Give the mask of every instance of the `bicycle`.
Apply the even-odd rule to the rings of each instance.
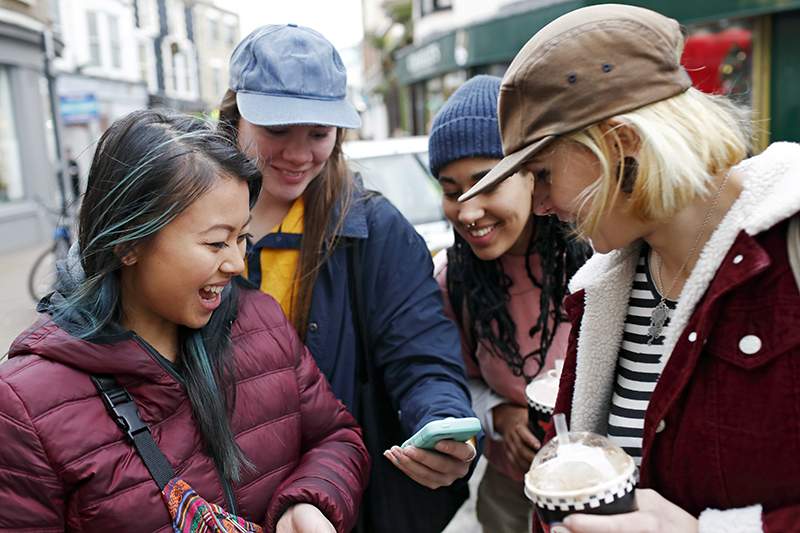
[[[58,274],[56,268],[56,262],[60,260],[66,260],[72,241],[72,236],[70,228],[72,224],[72,217],[69,204],[64,205],[57,211],[47,207],[42,202],[37,200],[40,205],[51,215],[57,215],[57,225],[51,234],[52,246],[43,252],[34,262],[28,277],[28,289],[32,298],[37,302],[47,295],[52,292],[58,280]]]

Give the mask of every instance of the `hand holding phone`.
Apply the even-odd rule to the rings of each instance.
[[[439,440],[450,439],[465,442],[474,436],[482,429],[479,421],[476,417],[454,418],[450,417],[442,420],[436,420],[428,423],[415,434],[401,445],[402,449],[408,446],[431,450],[435,450],[435,445]]]

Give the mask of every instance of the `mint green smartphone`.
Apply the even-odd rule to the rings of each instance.
[[[435,443],[441,440],[450,439],[465,442],[474,436],[482,429],[479,421],[476,417],[454,418],[450,417],[442,420],[436,420],[428,423],[415,434],[401,445],[401,447],[411,446],[431,450],[435,450]]]

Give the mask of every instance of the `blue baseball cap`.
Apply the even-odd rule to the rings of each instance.
[[[268,126],[309,124],[349,128],[361,127],[361,120],[356,110],[346,99],[346,69],[339,54],[330,42],[318,32],[310,28],[289,24],[285,25],[265,25],[253,31],[238,44],[231,57],[229,67],[229,86],[237,95],[237,103],[241,116],[254,125]]]

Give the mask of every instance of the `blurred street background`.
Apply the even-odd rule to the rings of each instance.
[[[298,0],[291,2],[274,0],[0,0],[0,254],[45,243],[57,220],[48,214],[83,190],[96,140],[115,119],[138,108],[167,107],[213,120],[227,87],[227,66],[231,52],[244,35],[263,24],[292,23],[313,27],[331,40],[340,52],[348,73],[348,98],[361,116],[363,127],[349,132],[350,140],[378,141],[411,136],[424,137],[435,114],[454,91],[477,73],[502,76],[518,51],[540,29],[563,13],[598,2],[586,0]],[[651,8],[680,21],[687,36],[682,62],[698,90],[731,95],[753,110],[753,152],[760,152],[770,141],[800,139],[800,0],[705,0],[701,2],[677,2],[673,0],[638,0],[629,3]]]
[[[13,340],[39,316],[35,310],[35,303],[28,293],[27,284],[27,279],[29,267],[47,246],[43,245],[35,246],[0,254],[0,279],[5,280],[5,289],[0,296],[0,360],[4,360]]]

